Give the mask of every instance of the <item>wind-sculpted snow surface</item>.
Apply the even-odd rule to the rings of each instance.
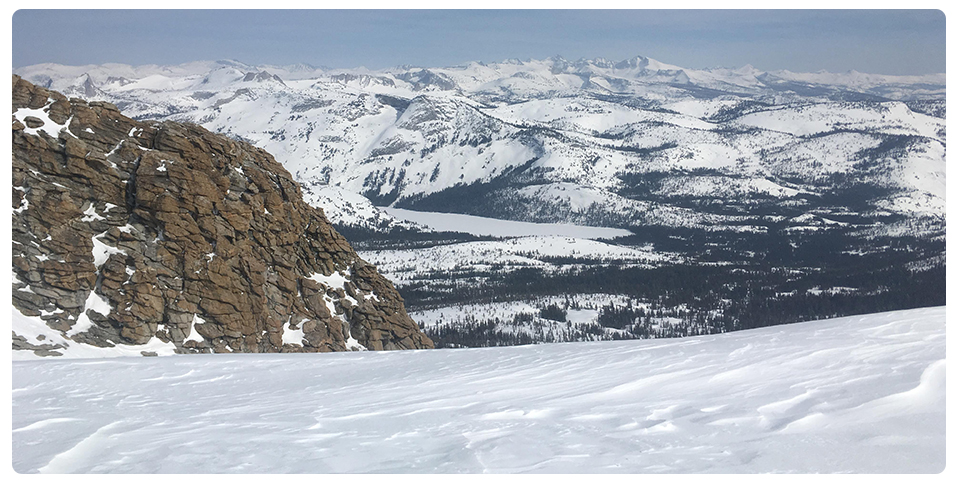
[[[13,363],[13,466],[19,472],[227,473],[512,472],[572,473],[813,472],[937,473],[945,468],[945,308],[928,308],[781,326],[720,335],[680,339],[536,345],[500,348],[379,353],[363,352],[311,357],[294,354],[256,354],[72,361],[56,359]]]

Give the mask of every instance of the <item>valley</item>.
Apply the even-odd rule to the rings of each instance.
[[[265,148],[295,176],[307,203],[321,208],[337,229],[398,288],[413,316],[434,339],[455,329],[475,334],[450,346],[498,344],[520,330],[534,341],[673,336],[722,332],[780,323],[945,303],[946,168],[945,79],[942,74],[922,76],[773,72],[752,69],[688,69],[641,57],[620,61],[552,58],[541,60],[510,60],[448,67],[340,70],[307,66],[251,66],[235,61],[197,62],[176,66],[111,65],[72,67],[48,64],[17,69],[26,79],[72,96],[107,100],[134,118],[191,122]],[[573,313],[581,302],[598,317],[569,325],[539,316],[539,311],[554,305]],[[515,324],[511,303],[523,303],[537,312]],[[439,309],[446,313],[442,324],[433,316]]]

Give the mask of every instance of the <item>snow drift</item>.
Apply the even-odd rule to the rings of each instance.
[[[693,338],[383,353],[197,355],[181,357],[19,361],[13,363],[13,467],[20,473],[370,473],[510,473],[795,472],[938,473],[946,467],[945,307],[937,307],[819,321]]]

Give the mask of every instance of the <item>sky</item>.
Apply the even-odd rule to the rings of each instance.
[[[567,59],[598,58],[619,61],[639,54],[686,68],[741,67],[749,63],[760,70],[825,71],[842,72],[849,70],[895,76],[946,72],[946,15],[936,10],[265,10],[17,10],[12,17],[12,67],[51,62],[70,65],[114,63],[171,65],[200,60],[234,59],[252,65],[305,63],[332,68],[386,68],[399,65],[450,66],[472,61],[495,62],[511,58],[540,59],[559,54]]]

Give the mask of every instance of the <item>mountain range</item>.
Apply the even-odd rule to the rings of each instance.
[[[14,69],[22,78],[70,97],[108,101],[134,119],[188,122],[266,149],[300,182],[306,202],[322,208],[337,228],[398,287],[413,315],[436,338],[449,333],[452,345],[493,343],[508,334],[509,342],[675,335],[729,330],[765,324],[939,303],[945,297],[946,75],[888,76],[857,73],[799,73],[741,68],[687,69],[640,56],[621,61],[550,59],[467,64],[453,67],[336,70],[309,66],[253,66],[234,61],[197,62],[176,66],[103,65],[75,67],[47,64]],[[477,216],[522,223],[567,224],[623,230],[621,236],[544,238],[541,231],[524,237],[473,230]],[[461,225],[440,229],[428,226],[441,214],[459,214]]]

